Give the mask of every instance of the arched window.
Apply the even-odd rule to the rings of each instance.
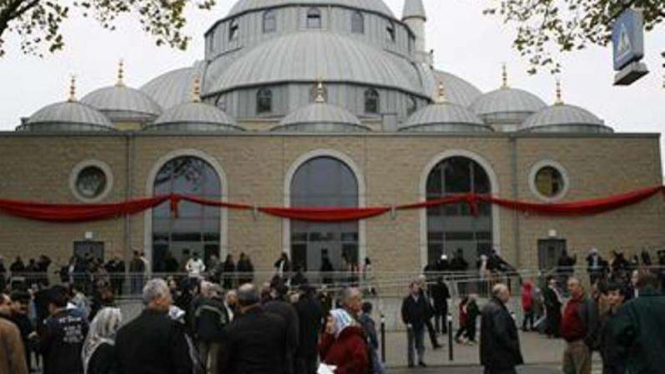
[[[363,34],[364,32],[364,18],[361,12],[357,11],[353,13],[352,12],[351,21],[351,25],[352,33],[356,33]]]
[[[317,8],[310,8],[307,12],[307,28],[312,29],[321,29],[322,27],[322,20],[321,11]]]
[[[266,88],[261,88],[257,93],[257,105],[256,110],[257,114],[271,113],[272,111],[273,96],[271,90]]]
[[[269,10],[263,13],[263,33],[271,33],[276,31],[277,29],[277,23],[276,12],[273,10]]]
[[[374,89],[369,89],[365,91],[364,98],[364,102],[365,112],[369,114],[378,114],[380,110],[380,99],[378,91]]]
[[[427,264],[434,264],[444,253],[451,257],[462,256],[473,269],[480,255],[491,253],[493,240],[491,205],[485,202],[479,202],[478,216],[474,217],[468,204],[464,203],[429,208],[427,212],[428,244]],[[491,182],[487,173],[483,167],[473,160],[465,157],[452,157],[442,161],[432,169],[427,180],[427,200],[433,200],[455,195],[468,193],[489,194],[492,190]]]
[[[239,32],[239,27],[238,20],[234,19],[230,21],[229,28],[229,41],[237,40]]]
[[[416,112],[417,108],[417,104],[416,100],[412,97],[408,97],[407,106],[407,115],[409,116],[415,112]]]
[[[359,255],[359,222],[335,223],[315,223],[296,221],[291,221],[291,238],[292,260],[295,267],[300,267],[304,270],[317,272],[322,270],[322,265],[327,257],[335,271],[340,271],[345,268],[358,267]],[[291,181],[290,194],[292,207],[359,207],[359,190],[358,181],[353,171],[343,162],[336,158],[325,156],[311,159],[299,167]],[[324,281],[329,280],[329,275],[321,274]]]
[[[213,255],[220,257],[220,234],[221,212],[220,208],[208,207],[188,202],[180,202],[177,216],[172,214],[169,204],[165,203],[153,209],[152,221],[153,239],[152,258],[153,272],[173,271],[171,258],[175,258],[180,264],[190,255],[198,254],[202,259],[208,259]],[[165,164],[159,171],[154,181],[154,195],[181,194],[219,201],[221,197],[221,181],[219,176],[211,165],[198,157],[185,156],[176,158]]]
[[[386,28],[387,39],[394,43],[396,40],[396,34],[394,22],[388,21],[388,25]]]

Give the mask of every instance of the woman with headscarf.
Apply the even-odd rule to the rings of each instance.
[[[98,312],[90,326],[89,332],[85,340],[82,352],[83,365],[85,374],[108,374],[115,373],[115,366],[114,362],[115,352],[115,340],[116,334],[121,326],[122,320],[121,310],[117,308],[104,308]]]
[[[345,310],[340,309],[336,309],[331,311],[327,321],[325,333],[321,341],[319,349],[321,362],[327,365],[335,367],[334,374],[364,374],[368,372],[369,364],[368,350],[365,335],[362,328],[355,321]]]

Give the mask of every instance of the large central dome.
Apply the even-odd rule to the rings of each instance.
[[[290,0],[239,0],[232,8],[226,17],[232,17],[242,13],[254,10],[291,5],[333,5],[351,8],[361,9],[382,14],[389,17],[394,18],[394,14],[382,0],[302,0],[298,1]]]

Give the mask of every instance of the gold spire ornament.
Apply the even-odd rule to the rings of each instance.
[[[315,102],[318,103],[324,103],[326,102],[325,97],[325,87],[322,79],[319,79],[317,86]]]
[[[201,80],[200,75],[197,74],[194,80],[193,85],[193,92],[192,101],[197,103],[202,101],[201,96]]]
[[[508,81],[507,63],[503,63],[502,66],[502,88],[506,89],[509,88]]]
[[[118,71],[118,79],[116,85],[118,87],[123,87],[125,86],[124,81],[124,60],[121,59],[119,62]]]
[[[447,102],[445,87],[443,83],[444,82],[439,82],[438,89],[438,95],[435,101],[438,104],[442,104]]]
[[[558,105],[563,105],[562,94],[561,80],[557,76],[556,83],[556,100],[555,104]]]
[[[68,101],[71,102],[75,102],[77,101],[76,96],[76,76],[74,75],[71,76],[69,92],[69,97]]]

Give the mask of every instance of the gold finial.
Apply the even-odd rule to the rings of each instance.
[[[445,89],[443,82],[439,82],[438,89],[438,95],[435,101],[438,104],[442,104],[447,102],[447,99]]]
[[[324,103],[326,102],[325,97],[325,89],[324,84],[322,79],[319,79],[317,85],[316,95],[315,102],[318,103]]]
[[[557,77],[556,80],[556,105],[562,105],[563,103],[562,96],[562,92],[561,81],[559,77]]]
[[[121,59],[119,62],[118,71],[118,80],[115,86],[122,87],[124,86],[124,60]]]
[[[502,65],[502,88],[508,88],[508,78],[507,65],[508,64],[504,63]]]
[[[75,102],[77,101],[76,96],[76,76],[72,74],[70,82],[69,97],[68,101],[71,102]]]
[[[201,79],[199,75],[197,74],[194,80],[193,85],[193,92],[192,101],[195,102],[201,102]]]

